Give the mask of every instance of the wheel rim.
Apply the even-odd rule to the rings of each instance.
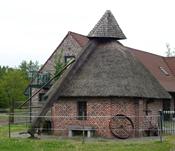
[[[118,138],[122,139],[126,139],[130,137],[132,135],[134,127],[132,120],[128,117],[124,115],[120,114],[118,114],[111,118],[109,125],[109,127],[113,135]]]

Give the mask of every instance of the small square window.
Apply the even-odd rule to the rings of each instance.
[[[76,58],[74,57],[76,56],[64,56],[64,60],[66,64],[67,63]]]

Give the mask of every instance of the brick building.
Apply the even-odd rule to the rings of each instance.
[[[75,130],[80,130],[84,125],[88,132],[93,129],[96,136],[111,138],[115,136],[113,130],[111,130],[110,123],[115,115],[124,115],[130,118],[133,128],[134,129],[139,129],[146,125],[144,119],[138,117],[142,117],[150,115],[158,115],[158,111],[163,109],[163,105],[167,107],[168,101],[170,105],[168,107],[174,109],[174,103],[173,99],[175,90],[174,83],[175,83],[174,68],[172,58],[165,58],[153,54],[147,53],[124,46],[118,41],[126,38],[110,10],[105,13],[87,37],[75,33],[69,32],[65,38],[40,70],[41,73],[46,71],[54,74],[54,61],[63,49],[64,56],[61,61],[66,61],[67,58],[76,58],[76,60],[51,87],[42,91],[46,93],[47,98],[43,104],[40,103],[44,101],[38,101],[37,96],[32,99],[30,106],[36,105],[42,105],[41,109],[37,115],[41,116],[46,115],[51,108],[52,119],[50,119],[53,129],[59,129],[62,131],[54,131],[53,133],[60,136],[71,136],[75,134]],[[29,130],[29,134],[33,134],[41,122],[41,118],[37,117],[32,122],[32,126]],[[136,130],[130,136],[136,136],[140,135],[138,131]],[[34,88],[32,92],[34,93],[39,88]],[[156,124],[157,120],[150,121]],[[56,116],[60,116],[60,118],[55,118]],[[100,116],[106,117],[101,119]],[[64,118],[68,117],[72,118]]]

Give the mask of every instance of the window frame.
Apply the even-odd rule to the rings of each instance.
[[[87,101],[77,101],[77,119],[80,120],[87,120]],[[83,117],[83,113],[84,111],[84,115]],[[82,110],[83,110],[83,111],[82,112]]]
[[[75,56],[73,55],[65,55],[64,58],[64,62],[65,64],[69,62],[69,58],[70,60],[75,59]]]

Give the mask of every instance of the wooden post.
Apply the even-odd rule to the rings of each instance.
[[[9,134],[9,138],[11,138],[11,124],[10,126],[11,122],[11,102],[9,100],[8,104],[9,102],[9,117],[8,121],[9,119],[8,124],[8,128]]]
[[[30,85],[29,90],[29,99],[30,97],[29,102],[29,123],[33,122],[32,121],[32,97],[31,99],[32,93],[32,87]]]
[[[83,145],[85,142],[85,131],[84,130],[85,126],[84,123],[85,125],[84,121],[85,119],[84,115],[85,115],[83,110],[83,130],[82,143]]]
[[[159,111],[159,130],[160,142],[163,142],[162,134],[163,132],[163,111]]]
[[[144,102],[141,98],[139,101],[139,118],[138,116],[139,120],[139,137],[143,137],[143,133],[144,123],[145,118],[144,120],[144,111],[143,113],[144,109]]]
[[[9,134],[9,138],[11,138],[11,114],[9,109],[9,116],[8,129],[9,133],[7,134]]]
[[[135,120],[135,136],[138,137],[142,137],[143,135],[143,131],[142,133],[143,128],[144,114],[143,113],[144,107],[144,103],[142,99],[138,99],[140,100],[136,100],[135,105],[135,117],[136,115]]]

